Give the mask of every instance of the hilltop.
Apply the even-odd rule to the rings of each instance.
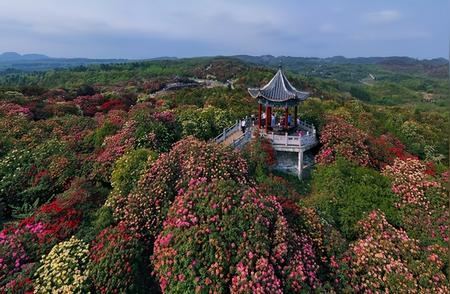
[[[32,72],[3,72],[0,77],[0,293],[53,292],[62,287],[84,293],[183,293],[200,292],[251,293],[355,292],[448,292],[447,260],[448,224],[448,85],[447,81],[419,71],[405,72],[396,68],[384,69],[382,63],[348,63],[341,61],[323,65],[310,74],[286,67],[285,75],[296,89],[310,92],[310,97],[299,104],[298,113],[302,122],[314,125],[319,145],[310,150],[308,167],[302,179],[274,169],[279,157],[268,136],[256,136],[241,150],[217,143],[214,138],[241,119],[258,113],[258,102],[247,93],[247,88],[263,86],[274,76],[278,64],[272,60],[270,66],[248,62],[236,57],[202,57],[186,59],[139,61],[110,64],[97,64]],[[286,109],[274,109],[279,118]]]

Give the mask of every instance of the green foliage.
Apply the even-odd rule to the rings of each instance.
[[[182,127],[182,134],[184,137],[189,136],[194,136],[199,139],[206,140],[213,138],[226,128],[233,124],[230,112],[225,110],[222,110],[211,106],[206,108],[194,109],[188,109],[184,110],[179,113],[178,119]]]
[[[316,207],[320,214],[342,232],[344,236],[352,240],[355,239],[357,230],[357,222],[363,218],[365,214],[375,209],[379,209],[385,213],[391,223],[399,225],[399,216],[394,204],[396,200],[395,196],[391,191],[390,182],[387,177],[381,175],[375,170],[368,168],[356,166],[349,162],[339,157],[332,165],[320,166],[313,172],[313,194],[305,202]]]
[[[4,157],[0,159],[0,203],[4,203],[14,207],[22,207],[26,203],[30,205],[38,198],[45,202],[54,194],[61,191],[61,190],[75,174],[76,168],[76,160],[74,155],[65,143],[54,140],[48,140],[32,149],[16,149],[11,151]],[[1,212],[4,214],[9,214],[9,210]]]
[[[157,155],[156,153],[150,150],[146,149],[137,149],[129,152],[125,154],[121,157],[115,162],[114,169],[111,176],[111,185],[113,188],[115,193],[119,193],[122,195],[126,195],[132,190],[146,167],[150,166],[152,162],[156,159]]]
[[[118,129],[118,126],[106,121],[102,126],[98,128],[92,133],[84,138],[84,143],[97,149],[101,147],[105,138],[114,134],[115,134]]]

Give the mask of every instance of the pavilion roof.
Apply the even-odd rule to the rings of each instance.
[[[285,102],[299,102],[309,97],[309,92],[301,91],[297,90],[294,86],[292,86],[280,68],[271,80],[264,87],[260,88],[248,88],[249,94],[254,98],[258,98],[264,100],[268,102],[280,103]]]

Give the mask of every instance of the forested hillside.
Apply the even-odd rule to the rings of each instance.
[[[219,57],[99,65],[29,73],[5,71],[0,77],[0,293],[50,293],[57,289],[72,293],[193,293],[293,293],[330,292],[448,293],[448,133],[449,125],[447,77],[441,76],[439,67],[449,66],[441,61],[408,65],[376,60],[328,61],[319,67],[312,60],[290,62],[282,59],[292,85],[311,92],[311,97],[299,106],[299,118],[316,126],[320,142],[312,169],[303,180],[273,170],[276,154],[269,142],[256,137],[241,152],[210,141],[238,119],[256,113],[258,103],[247,94],[246,87],[263,85],[272,77],[279,62]]]

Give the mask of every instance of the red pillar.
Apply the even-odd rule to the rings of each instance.
[[[270,119],[270,107],[268,106],[266,106],[266,116],[265,131],[268,132],[269,125]]]
[[[272,127],[272,107],[269,107],[269,127]]]
[[[261,129],[262,125],[262,106],[263,105],[259,104],[259,108],[258,119],[258,128]]]
[[[294,109],[294,124],[296,128],[297,126],[297,113],[298,109],[297,108],[297,104]]]
[[[286,107],[285,110],[285,119],[284,124],[285,122],[285,128],[288,128],[288,107]]]

